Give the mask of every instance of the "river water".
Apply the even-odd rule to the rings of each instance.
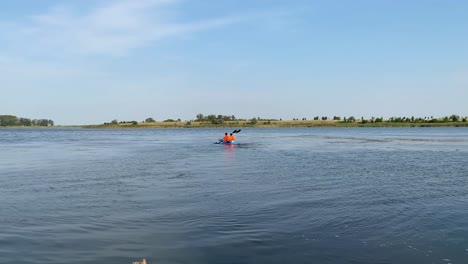
[[[145,257],[151,263],[452,263],[468,263],[468,128],[365,128],[251,129],[245,128],[238,135],[238,147],[212,144],[227,131],[219,129],[126,129],[118,130],[56,129],[0,129],[0,263],[45,264],[92,263],[127,264]]]

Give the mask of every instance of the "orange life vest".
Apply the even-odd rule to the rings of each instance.
[[[233,135],[229,137],[229,141],[232,142],[236,140],[236,137]]]
[[[226,135],[223,137],[223,141],[228,141],[230,137],[228,136],[230,135]]]

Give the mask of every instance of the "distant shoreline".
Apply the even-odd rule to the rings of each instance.
[[[197,129],[220,128],[351,128],[358,127],[389,128],[433,127],[468,127],[468,122],[439,122],[435,123],[423,122],[370,122],[366,123],[358,122],[354,122],[350,123],[346,122],[332,120],[322,121],[312,120],[308,121],[298,120],[286,120],[282,121],[259,121],[255,124],[252,124],[247,121],[228,121],[221,124],[214,124],[207,122],[162,122],[140,123],[136,124],[128,123],[111,124],[89,125],[75,125],[53,126],[0,126],[0,129],[58,129],[63,128],[106,129],[140,129],[144,128],[157,129],[172,129],[176,128],[183,129]]]
[[[299,120],[295,121],[289,120],[283,121],[259,121],[255,124],[252,124],[247,121],[228,121],[221,124],[212,124],[208,122],[162,122],[140,123],[136,124],[128,123],[113,124],[91,125],[80,126],[83,128],[98,129],[140,128],[321,128],[341,128],[364,127],[447,127],[468,127],[468,122],[439,122],[435,123],[423,122],[404,122],[400,123],[396,122],[370,122],[366,123],[356,122],[351,123],[331,120],[325,121],[319,121],[313,120],[307,121]]]

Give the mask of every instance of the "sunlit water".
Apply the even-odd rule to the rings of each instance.
[[[0,263],[92,263],[127,264],[145,257],[151,263],[464,263],[468,263],[468,128],[459,128],[251,129],[244,128],[238,135],[238,147],[212,144],[227,131],[218,129],[168,130],[4,129],[0,131]]]

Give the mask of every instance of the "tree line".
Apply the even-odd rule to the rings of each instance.
[[[248,123],[253,125],[257,123],[259,121],[264,121],[268,122],[275,121],[282,121],[282,119],[266,119],[259,117],[254,117],[250,119],[248,119],[236,118],[235,115],[217,115],[213,114],[207,115],[206,116],[200,113],[200,114],[196,115],[196,119],[193,121],[200,122],[207,122],[213,124],[223,124],[224,122],[235,121],[248,121]]]
[[[134,120],[130,121],[119,121],[116,119],[115,119],[110,122],[105,122],[102,124],[107,125],[112,125],[127,124],[138,125],[140,122]],[[142,123],[155,123],[156,121],[154,118],[150,117],[141,122]],[[181,121],[180,117],[179,119],[168,119],[161,121],[164,122],[181,122]]]
[[[267,122],[276,121],[280,121],[283,119],[264,119],[259,117],[255,117],[250,119],[241,119],[237,118],[233,115],[221,115],[209,114],[211,115],[197,114],[196,119],[188,120],[184,121],[188,124],[191,124],[191,122],[203,122],[213,124],[222,124],[228,121],[247,121],[251,124],[255,124],[259,121],[269,121]],[[140,122],[134,120],[132,121],[120,121],[115,119],[110,122],[104,122],[103,125],[109,125],[130,124],[137,125],[140,123],[153,123],[158,122],[154,118],[150,117]],[[168,119],[162,120],[159,122],[183,122],[180,118],[175,119],[170,118]]]
[[[195,121],[200,122],[208,122],[214,124],[221,124],[225,122],[226,121],[237,121],[236,117],[233,115],[219,115],[211,114],[206,116],[200,113],[201,114],[197,114],[196,117]]]
[[[361,117],[360,119],[353,116],[346,116],[342,117],[338,116],[334,116],[330,118],[327,116],[316,116],[311,118],[311,120],[318,121],[326,121],[331,120],[344,123],[353,123],[357,122],[365,124],[366,123],[379,123],[383,122],[398,123],[436,123],[459,122],[468,122],[468,117],[464,117],[454,114],[454,115],[437,118],[432,116],[418,117],[410,116],[412,117],[392,117],[385,119],[382,117],[375,117],[367,118]],[[188,125],[192,122],[202,122],[216,125],[220,125],[226,122],[239,121],[245,121],[249,124],[254,125],[261,121],[265,124],[269,124],[273,121],[283,121],[281,118],[277,119],[267,119],[259,117],[255,117],[248,119],[237,118],[233,115],[214,115],[216,114],[205,115],[200,113],[196,115],[196,119],[188,121],[186,121]],[[108,123],[104,123],[104,125],[130,124],[137,125],[141,122],[133,121],[123,121],[113,120]],[[155,118],[149,117],[140,123],[152,123],[156,122]],[[165,119],[160,122],[181,122],[181,118],[177,119]],[[293,118],[292,121],[304,121],[309,120],[305,117],[301,118]]]
[[[382,117],[373,117],[366,119],[363,117],[359,120],[352,116],[347,118],[345,116],[342,122],[346,122],[350,123],[354,122],[369,123],[379,123],[383,122],[394,123],[436,123],[459,122],[468,122],[468,117],[463,117],[454,114],[450,116],[435,118],[433,116],[417,117],[412,116],[410,117],[392,117],[385,119]]]
[[[0,126],[4,127],[11,126],[27,126],[25,127],[36,126],[45,127],[50,126],[54,126],[54,121],[49,119],[32,119],[20,117],[18,117],[11,115],[0,115]]]
[[[378,123],[382,122],[399,123],[436,123],[459,122],[468,122],[468,117],[465,117],[457,115],[448,116],[436,118],[432,116],[420,117],[413,117],[415,116],[407,117],[392,117],[385,119],[382,117],[375,117],[367,118],[361,117],[360,119],[353,116],[345,117],[334,116],[331,120],[329,117],[325,116],[320,117],[318,116],[313,117],[313,120],[316,121],[320,120],[325,121],[330,120],[338,121],[346,123],[352,123],[356,122],[365,123]],[[293,121],[300,121],[298,120],[306,121],[308,118],[293,118]]]
[[[360,119],[353,116],[346,117],[334,116],[330,120],[328,116],[316,116],[311,119],[316,121],[320,120],[324,121],[331,120],[347,123],[352,123],[356,122],[365,123],[377,123],[381,122],[402,123],[435,123],[458,122],[468,122],[468,117],[464,117],[454,114],[450,116],[435,118],[434,116],[416,117],[413,116],[409,117],[392,117],[385,119],[382,117],[372,117],[367,119],[362,116]],[[222,124],[226,121],[247,121],[251,124],[255,124],[259,121],[265,121],[269,122],[274,121],[282,121],[282,118],[276,119],[267,119],[256,117],[249,119],[241,119],[237,118],[233,115],[216,115],[212,114],[206,116],[202,114],[198,114],[194,121],[201,122],[208,122],[212,124]],[[293,121],[297,121],[301,120],[304,121],[309,120],[305,117],[301,118],[293,118]]]

